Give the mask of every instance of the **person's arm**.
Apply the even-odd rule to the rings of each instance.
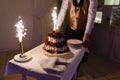
[[[68,6],[68,0],[62,0],[62,3],[60,11],[58,15],[56,26],[59,30],[64,20]]]
[[[89,35],[90,35],[92,30],[94,26],[94,22],[96,14],[97,6],[97,0],[90,0],[90,3],[88,13],[87,22],[85,32],[83,38],[83,44],[85,47],[89,47],[90,43]]]
[[[97,0],[89,0],[90,2],[90,3],[88,11],[87,24],[86,25],[85,34],[91,35],[90,34],[94,26],[94,22],[96,14],[97,6]]]

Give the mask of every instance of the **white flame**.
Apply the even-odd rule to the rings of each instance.
[[[19,20],[15,25],[17,33],[16,36],[17,38],[18,36],[19,42],[22,42],[23,37],[25,37],[26,33],[25,31],[27,30],[24,28],[23,20],[22,22],[21,16],[19,16]]]
[[[57,7],[53,7],[52,14],[51,14],[53,18],[53,30],[55,31],[57,29],[56,25],[57,19],[57,14],[56,10],[57,12]]]

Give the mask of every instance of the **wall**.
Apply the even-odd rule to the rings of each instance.
[[[111,12],[112,10],[111,11],[112,7],[110,6],[105,6],[103,13],[104,11],[103,22],[102,24],[95,24],[95,26],[93,30],[91,38],[92,38],[91,43],[92,44],[91,47],[92,48],[91,51],[96,54],[103,55],[110,58],[115,61],[119,63],[120,63],[120,25],[118,25],[118,23],[120,20],[120,19],[117,18],[119,17],[116,17],[116,20],[114,16],[115,23],[114,21],[113,24],[110,25],[109,19],[110,19]],[[116,9],[118,11],[113,11],[116,13],[113,13],[117,15],[116,16],[120,16],[119,10],[120,12],[120,10]]]
[[[33,29],[32,25],[33,26],[32,18],[31,14],[32,16],[32,0],[0,0],[0,51],[8,50],[12,50],[20,48],[19,47],[18,39],[16,37],[16,28],[14,26],[15,24],[18,20],[18,16],[22,16],[24,23],[24,24],[27,29],[27,35],[25,39],[24,40],[25,43],[24,44],[25,47],[28,48],[31,46],[32,39],[31,34],[32,36],[32,27]]]
[[[52,13],[52,9],[55,5],[56,7],[57,1],[55,0],[48,0],[46,4],[46,1],[44,0],[34,0],[33,13],[33,23],[34,21],[33,25],[34,23],[33,36],[33,41],[32,39],[33,43],[33,47],[34,47],[40,44],[44,41],[45,41],[46,37],[47,39],[48,31],[49,33],[52,29],[52,25],[51,27],[52,22],[51,11]]]
[[[120,28],[110,26],[110,25],[105,24],[103,25],[95,24],[95,28],[93,30],[91,37],[91,49],[92,47],[91,52],[93,53],[106,56],[106,57],[110,58],[115,61],[119,63],[120,63]],[[118,26],[120,27],[119,24]]]
[[[35,47],[42,43],[42,42],[46,37],[48,32],[51,31],[52,28],[50,27],[52,18],[50,12],[51,14],[51,9],[55,4],[56,6],[56,0],[48,0],[46,4],[46,1],[44,0],[0,0],[0,51],[4,51],[13,50],[19,49],[19,43],[17,38],[16,37],[16,28],[14,26],[15,24],[18,20],[18,16],[22,16],[22,18],[24,22],[25,28],[27,28],[27,34],[23,40],[24,44],[24,49],[30,49]]]

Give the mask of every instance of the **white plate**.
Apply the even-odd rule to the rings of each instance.
[[[81,48],[82,44],[82,41],[77,39],[69,39],[68,41],[67,39],[68,46],[72,48],[77,49]]]
[[[70,39],[66,41],[68,42],[66,43],[71,44],[82,44],[82,41],[77,39]]]

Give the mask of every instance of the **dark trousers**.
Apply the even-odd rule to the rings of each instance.
[[[77,39],[82,40],[84,33],[85,29],[79,29],[73,30],[68,26],[67,25],[65,32],[64,31],[64,36],[67,40],[70,39]]]
[[[82,40],[82,39],[84,35],[85,29],[79,29],[73,30],[68,26],[67,25],[65,32],[64,31],[64,36],[67,40],[70,39],[77,39]],[[88,57],[88,52],[85,52],[85,53],[81,61],[81,63],[83,63],[87,61]]]
[[[82,37],[83,39],[85,29],[79,29],[73,30],[68,26],[67,25],[65,32],[64,31],[64,36],[67,40],[70,39],[77,39],[82,40]],[[78,70],[76,71],[78,71],[81,63],[84,63],[87,61],[88,57],[88,53],[86,51],[81,61],[81,62],[80,64],[79,62]]]

